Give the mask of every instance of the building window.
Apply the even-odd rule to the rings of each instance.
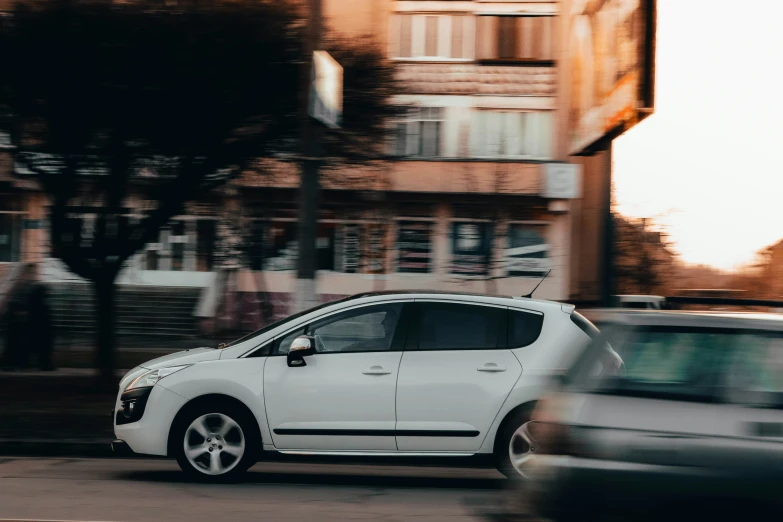
[[[397,248],[397,273],[432,273],[432,223],[427,221],[406,221],[398,221]]]
[[[549,247],[545,235],[545,225],[521,224],[509,224],[507,238],[507,246],[504,259],[507,276],[512,277],[522,277],[543,276],[550,267],[549,260]]]
[[[188,238],[185,232],[185,224],[182,220],[178,220],[171,222],[170,234],[168,239],[171,256],[171,270],[176,271],[182,271],[184,268],[185,248]]]
[[[453,222],[452,227],[452,262],[451,273],[466,276],[489,276],[493,233],[492,223],[486,222]]]
[[[196,270],[202,272],[208,272],[213,269],[214,259],[214,248],[216,240],[216,219],[199,219],[196,224]]]
[[[548,111],[529,112],[486,110],[480,109],[474,111],[472,115],[471,136],[471,156],[478,158],[506,158],[551,159],[552,125],[552,114]]]
[[[268,233],[266,237],[265,251],[266,257],[263,264],[264,270],[275,271],[295,269],[298,249],[297,240],[297,223],[294,221],[274,221],[268,224]]]
[[[551,16],[515,16],[478,16],[476,24],[477,42],[477,59],[484,61],[498,61],[512,63],[522,63],[551,64],[554,60],[554,38],[555,18]]]
[[[384,223],[371,223],[364,226],[366,239],[365,248],[363,252],[364,262],[363,272],[370,274],[384,274],[387,272],[386,267],[386,256],[388,248],[388,237],[389,227]]]
[[[449,60],[455,59],[462,60],[472,59],[472,17],[460,14],[449,15],[407,14],[393,15],[390,43],[390,54],[392,58],[409,59]]]
[[[339,222],[332,220],[323,220],[318,223],[316,243],[316,270],[343,273],[385,273],[386,237],[387,226],[380,224],[368,224]],[[263,250],[257,255],[264,255],[262,264],[258,258],[253,264],[254,270],[261,266],[267,271],[282,271],[295,270],[298,252],[297,233],[297,221],[273,221],[265,223],[266,233],[259,230],[254,233],[264,235]],[[259,221],[258,229],[263,221]]]
[[[20,252],[23,216],[22,214],[10,213],[0,213],[0,262],[15,262],[19,261],[21,257]]]
[[[355,223],[350,223],[339,226],[336,244],[336,263],[337,271],[345,273],[358,273],[360,268],[361,246],[360,235],[360,225]]]
[[[444,114],[443,108],[432,107],[410,108],[405,119],[397,124],[394,155],[402,157],[415,157],[432,158],[441,156],[441,147],[442,141],[441,137]]]

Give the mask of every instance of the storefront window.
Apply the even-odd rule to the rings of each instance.
[[[169,238],[169,242],[171,255],[171,270],[178,271],[182,271],[184,266],[185,246],[188,238],[185,234],[185,223],[182,221],[174,221],[171,225]]]
[[[216,240],[216,220],[212,219],[201,219],[197,221],[196,230],[197,235],[196,252],[196,270],[204,272],[213,270],[214,258],[214,248]]]
[[[451,273],[466,276],[485,276],[489,274],[489,265],[493,233],[492,223],[484,222],[454,222],[452,226],[452,264]]]
[[[276,271],[295,270],[298,250],[297,239],[297,223],[293,221],[274,221],[267,224],[268,232],[266,249],[267,255],[263,264],[264,270]]]
[[[0,262],[16,262],[20,260],[20,250],[22,226],[22,214],[5,214],[0,214]]]
[[[545,236],[545,225],[510,224],[508,229],[507,240],[507,248],[505,254],[505,264],[508,277],[542,276],[549,268],[549,248]]]
[[[342,223],[329,220],[318,223],[316,242],[316,270],[346,273],[382,273],[385,269],[384,259],[386,250],[385,239],[387,229],[385,225],[364,225],[356,223]],[[274,271],[296,270],[298,250],[297,238],[298,230],[297,221],[277,221],[265,222],[258,220],[253,237],[264,237],[263,248],[255,248],[253,258],[253,268]]]
[[[196,220],[180,219],[174,220],[160,230],[157,240],[146,245],[143,255],[143,266],[145,270],[198,271],[212,271],[215,263],[216,233],[216,220],[209,218],[200,218]]]
[[[316,270],[335,271],[335,234],[336,224],[330,222],[326,223],[322,222],[318,224],[316,240]]]
[[[386,274],[387,231],[388,233],[388,226],[382,223],[374,223],[366,225],[365,232],[367,239],[364,251],[364,263],[363,272],[371,274]]]
[[[339,234],[336,246],[336,265],[339,271],[346,273],[358,273],[360,266],[360,261],[361,253],[360,246],[361,244],[360,237],[361,232],[359,224],[343,224],[339,229]]]
[[[250,223],[251,231],[250,236],[246,238],[250,258],[251,270],[263,270],[264,260],[266,256],[267,234],[268,228],[265,221],[261,219],[255,219]]]
[[[398,225],[397,246],[397,273],[432,273],[432,223],[427,221],[399,221]]]

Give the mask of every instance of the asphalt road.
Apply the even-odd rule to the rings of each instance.
[[[294,463],[261,463],[252,468],[243,482],[229,485],[196,484],[184,482],[175,463],[165,460],[44,458],[0,457],[0,520],[117,521],[213,521],[256,520],[321,522],[357,520],[404,521],[493,521],[512,520],[503,515],[508,498],[513,492],[499,473],[493,470],[365,465]]]

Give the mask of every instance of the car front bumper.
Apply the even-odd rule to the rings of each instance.
[[[168,452],[168,437],[173,420],[177,413],[187,401],[185,398],[158,385],[154,386],[146,399],[146,403],[143,414],[139,420],[124,424],[118,424],[117,419],[119,415],[113,412],[114,432],[118,440],[124,442],[133,453],[151,455],[166,456]],[[114,412],[120,412],[122,408],[122,392],[117,397]]]

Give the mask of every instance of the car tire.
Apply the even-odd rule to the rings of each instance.
[[[244,474],[257,460],[256,456],[261,446],[260,435],[254,418],[246,409],[234,403],[215,400],[199,403],[189,408],[179,415],[172,430],[172,450],[180,467],[189,479],[204,482],[234,482]]]
[[[536,448],[525,428],[530,421],[533,408],[533,404],[517,409],[501,426],[496,438],[494,448],[494,457],[497,469],[510,480],[522,481],[526,478],[518,469],[518,465],[535,452]]]

